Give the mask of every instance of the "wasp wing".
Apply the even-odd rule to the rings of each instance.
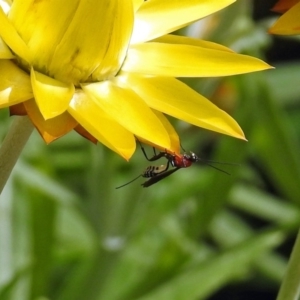
[[[179,169],[181,169],[179,167],[163,172],[160,173],[156,176],[151,178],[147,181],[142,184],[143,187],[148,187],[152,185],[169,176],[175,172]]]

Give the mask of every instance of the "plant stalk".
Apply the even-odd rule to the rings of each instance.
[[[281,285],[277,299],[278,300],[298,300],[300,295],[300,229],[299,231],[292,252],[283,281]]]
[[[30,119],[26,116],[18,116],[13,118],[14,120],[3,142],[0,149],[0,195],[4,187],[24,147],[32,132],[34,127]]]

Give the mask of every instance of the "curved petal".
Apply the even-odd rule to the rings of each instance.
[[[12,54],[12,53],[8,47],[4,42],[2,38],[0,36],[0,59],[12,59],[16,57]]]
[[[151,43],[139,44],[131,46],[123,66],[121,70],[132,72],[152,75],[156,75],[178,77],[212,77],[234,75],[263,70],[271,68],[271,66],[260,60],[249,56],[223,51],[194,46],[178,44]]]
[[[220,44],[219,44],[212,42],[193,38],[185,36],[172,35],[170,34],[158,38],[152,41],[154,42],[170,44],[181,44],[194,46],[198,46],[204,48],[217,50],[230,52],[233,53],[235,52],[231,49]]]
[[[116,74],[120,69],[123,62],[126,56],[130,39],[132,34],[134,18],[133,9],[131,1],[118,0],[119,3],[117,4],[116,9],[112,14],[110,19],[113,20],[113,30],[109,30],[108,38],[109,42],[109,47],[103,47],[105,52],[105,57],[101,61],[99,65],[93,72],[92,77],[93,81],[100,81],[109,77]],[[87,46],[93,48],[94,46],[94,40],[92,40],[92,44]],[[102,40],[102,35],[101,38],[101,44],[103,43]]]
[[[0,0],[0,6],[6,15],[9,11],[12,3],[12,0]]]
[[[93,73],[93,79],[102,80],[107,78],[109,74],[116,74],[125,57],[132,31],[133,23],[133,10],[131,1],[117,0],[108,0],[102,1],[95,0],[91,1],[80,1],[77,11],[67,31],[55,52],[51,66],[51,71],[55,74],[59,74],[60,78],[75,78],[72,80],[88,81],[89,76]],[[70,73],[62,68],[62,64],[68,68],[73,67]],[[87,20],[82,22],[83,18]],[[70,51],[74,51],[73,55]]]
[[[171,143],[170,147],[168,150],[172,151],[170,152],[180,153],[180,140],[178,135],[176,131],[172,125],[169,121],[164,114],[159,111],[155,110],[153,110],[153,111],[160,120],[162,124],[163,124],[169,135]],[[159,145],[155,145],[155,147],[160,148]],[[161,150],[165,150],[165,148],[161,148]]]
[[[116,0],[96,0],[82,1],[78,0],[50,1],[33,1],[15,0],[9,15],[16,28],[30,49],[33,56],[35,69],[64,82],[73,82],[76,86],[80,82],[91,81],[90,77],[95,71],[94,78],[102,80],[117,73],[125,56],[131,36],[134,21],[132,1]]]
[[[41,114],[34,100],[30,100],[25,102],[24,101],[24,105],[28,115],[42,137],[47,144],[53,141],[66,134],[77,126],[77,122],[66,112],[62,114],[55,118],[49,120],[45,120]]]
[[[61,6],[61,1],[32,1],[14,0],[11,9],[9,13],[9,17],[14,26],[24,41],[28,46],[33,57],[33,63],[38,70],[44,70],[49,64],[52,59],[53,54],[63,37],[67,27],[70,23],[77,7],[76,5],[81,0],[65,0]],[[73,55],[69,53],[68,58]],[[46,36],[45,32],[49,32]]]
[[[225,112],[216,106],[207,99],[196,92],[183,83],[176,79],[163,77],[154,77],[148,78],[130,74],[124,74],[124,79],[130,87],[133,87],[134,91],[141,96],[150,107],[195,125],[201,127],[238,138],[245,139],[243,132],[237,122]]]
[[[144,0],[134,0],[132,1],[133,3],[134,12],[136,12],[144,2]]]
[[[7,18],[7,17],[0,6],[0,36],[5,42],[13,51],[15,53],[24,60],[28,63],[32,62],[31,61],[31,57],[27,46],[18,34],[14,27]]]
[[[1,108],[16,104],[27,100],[33,98],[33,94],[29,76],[22,70],[15,65],[12,61],[8,60],[0,60],[0,108]]]
[[[294,6],[278,19],[277,21],[269,30],[270,33],[280,35],[295,35],[300,34],[300,2]]]
[[[170,147],[168,150],[171,152],[176,153],[180,153],[180,140],[178,135],[171,123],[168,120],[164,114],[154,109],[152,110],[155,114],[160,120],[162,124],[163,124],[169,135],[171,143]],[[138,137],[138,140],[146,144],[150,145],[163,151],[167,150],[165,149],[167,148],[163,148],[156,144],[155,144],[151,141],[146,140],[140,137]]]
[[[135,140],[133,134],[123,127],[102,110],[98,103],[89,97],[83,92],[81,90],[77,90],[70,104],[68,111],[87,131],[99,140],[103,144],[123,157],[127,160],[131,157],[135,150]]]
[[[286,11],[299,2],[299,0],[280,0],[273,6],[272,11],[278,12],[281,13],[287,12]]]
[[[95,144],[99,143],[98,142],[98,140],[93,136],[83,127],[79,124],[74,128],[75,131],[83,137]]]
[[[31,73],[31,82],[35,99],[40,111],[43,116],[45,120],[55,117],[63,113],[67,110],[70,100],[71,100],[75,90],[73,84],[66,84],[62,82],[35,71],[32,68]]]
[[[135,20],[133,33],[131,43],[139,43],[151,40],[160,36],[167,34],[185,26],[192,22],[209,15],[235,2],[235,0],[203,0],[199,1],[191,0],[152,0],[150,1],[146,1],[140,8],[135,15]]]
[[[97,103],[104,111],[128,130],[134,134],[143,138],[151,141],[156,144],[168,149],[170,146],[170,140],[167,132],[159,120],[152,111],[138,95],[131,90],[122,88],[112,82],[107,81],[105,82],[86,84],[82,85],[84,91],[97,102]]]
[[[27,114],[27,112],[23,103],[18,103],[20,104],[13,105],[9,107],[10,115],[11,116],[15,115],[22,116],[28,115]]]

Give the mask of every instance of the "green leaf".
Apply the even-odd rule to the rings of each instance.
[[[147,295],[138,299],[139,300],[152,300],[179,299],[181,300],[204,299],[210,295],[213,291],[234,279],[239,279],[241,275],[245,274],[251,263],[255,258],[281,243],[283,236],[281,231],[274,231],[261,234],[229,250],[223,254],[221,254],[206,262],[194,266],[194,268],[186,271],[176,277]]]

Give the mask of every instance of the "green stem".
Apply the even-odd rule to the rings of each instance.
[[[26,115],[21,117],[13,117],[15,118],[1,146],[0,151],[0,193],[1,193],[10,175],[12,170],[16,163],[20,155],[22,150],[26,143],[32,132],[34,127],[30,120]]]
[[[297,300],[299,299],[300,291],[300,229],[299,231],[292,252],[288,265],[285,276],[281,285],[277,300]]]

